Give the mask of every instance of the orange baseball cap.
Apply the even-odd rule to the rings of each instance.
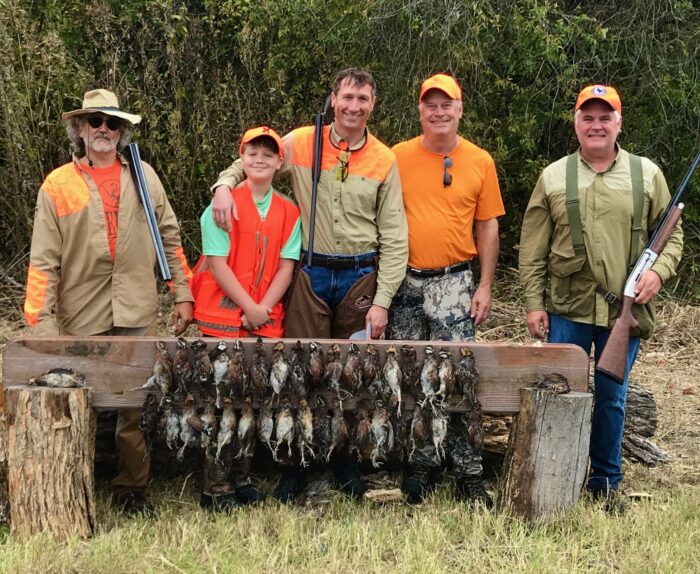
[[[583,104],[592,99],[599,99],[604,101],[607,103],[616,111],[621,115],[622,113],[622,109],[621,100],[617,92],[613,87],[596,84],[584,88],[579,94],[575,107],[575,111],[579,110]]]
[[[242,137],[239,149],[239,154],[242,155],[244,145],[249,143],[258,138],[263,137],[269,137],[273,139],[277,145],[280,158],[283,158],[283,151],[282,140],[278,133],[271,128],[266,126],[262,126],[247,130]]]
[[[435,89],[440,90],[453,100],[462,100],[462,94],[461,89],[454,77],[446,74],[436,74],[425,80],[422,84],[419,99],[420,103],[428,90]]]

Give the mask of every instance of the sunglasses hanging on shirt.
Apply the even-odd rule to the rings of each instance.
[[[443,160],[444,171],[443,174],[443,187],[446,188],[452,185],[452,176],[447,170],[453,166],[453,161],[451,157],[445,156]]]

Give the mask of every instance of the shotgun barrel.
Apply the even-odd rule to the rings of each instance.
[[[323,150],[323,130],[325,118],[330,105],[330,95],[326,98],[322,112],[314,115],[314,141],[312,171],[312,182],[309,227],[309,237],[307,249],[307,266],[311,268],[312,264],[315,225],[316,208],[318,185],[321,173]]]
[[[131,143],[126,146],[125,155],[128,156],[131,174],[138,193],[139,198],[143,206],[150,234],[156,253],[157,261],[161,277],[165,281],[170,281],[172,278],[163,245],[150,195],[147,184],[138,146],[136,143]]]

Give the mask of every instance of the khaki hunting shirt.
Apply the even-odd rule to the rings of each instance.
[[[390,149],[369,133],[350,152],[347,176],[343,182],[340,167],[340,156],[343,143],[332,126],[324,126],[324,141],[321,174],[318,187],[314,244],[314,253],[356,255],[376,251],[379,255],[377,289],[373,303],[388,309],[404,277],[408,258],[408,232],[396,159]],[[279,173],[290,176],[295,198],[300,208],[302,221],[303,248],[307,250],[311,203],[311,170],[313,158],[313,125],[293,130],[283,138],[284,163]],[[223,185],[233,188],[245,179],[240,160],[236,160],[231,166],[219,174],[219,178],[212,188]]]
[[[38,335],[68,334],[88,336],[104,332],[114,327],[136,328],[150,325],[158,314],[158,293],[156,279],[156,256],[146,221],[145,213],[130,175],[128,163],[119,155],[122,166],[120,182],[121,188],[118,218],[119,223],[115,259],[110,254],[101,197],[93,179],[79,167],[77,158],[51,172],[42,185],[37,198],[32,239],[25,311],[26,320]],[[144,162],[143,167],[172,277],[172,285],[176,302],[194,302],[188,284],[190,271],[181,246],[179,226],[161,183],[151,166]]]
[[[526,311],[547,310],[573,321],[611,328],[618,313],[617,308],[607,303],[595,290],[597,283],[618,296],[622,295],[628,273],[633,207],[632,189],[628,153],[619,147],[618,156],[606,172],[597,173],[578,155],[578,180],[580,208],[586,255],[575,256],[566,207],[566,157],[554,162],[543,171],[531,197],[522,224],[519,262],[520,280],[524,290]],[[660,169],[650,159],[642,158],[644,197],[639,250],[641,254],[648,241],[649,229],[653,230],[671,198],[665,179]],[[652,268],[664,283],[673,277],[682,253],[682,230],[679,224]],[[640,326],[634,334],[649,337],[656,321],[653,301],[636,310]]]

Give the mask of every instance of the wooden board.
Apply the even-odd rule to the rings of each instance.
[[[126,391],[145,383],[152,371],[155,353],[155,341],[166,341],[171,357],[175,351],[176,338],[133,337],[27,337],[14,339],[8,343],[3,352],[3,386],[26,385],[29,378],[38,376],[55,367],[73,368],[84,374],[87,382],[93,389],[93,405],[97,408],[140,407],[143,403],[144,391]],[[531,385],[539,374],[557,372],[568,378],[572,391],[587,391],[589,360],[585,352],[577,346],[564,344],[528,344],[403,341],[371,341],[379,350],[383,362],[384,350],[390,344],[396,344],[398,349],[404,344],[413,345],[421,362],[425,346],[432,345],[436,350],[443,348],[452,350],[454,361],[458,361],[460,347],[467,346],[472,350],[481,379],[478,395],[485,413],[513,414],[520,409],[520,388]],[[345,351],[348,341],[317,340],[326,350],[332,342],[338,342]],[[242,339],[246,353],[250,357],[255,339]],[[265,340],[265,345],[270,357],[275,340]],[[344,400],[344,408],[350,410],[354,407],[355,399]],[[215,348],[218,339],[206,339],[210,350]],[[367,341],[354,341],[360,348],[363,356]],[[288,352],[297,340],[284,339]],[[404,408],[411,408],[412,398],[407,396]],[[309,340],[301,340],[307,349]]]

